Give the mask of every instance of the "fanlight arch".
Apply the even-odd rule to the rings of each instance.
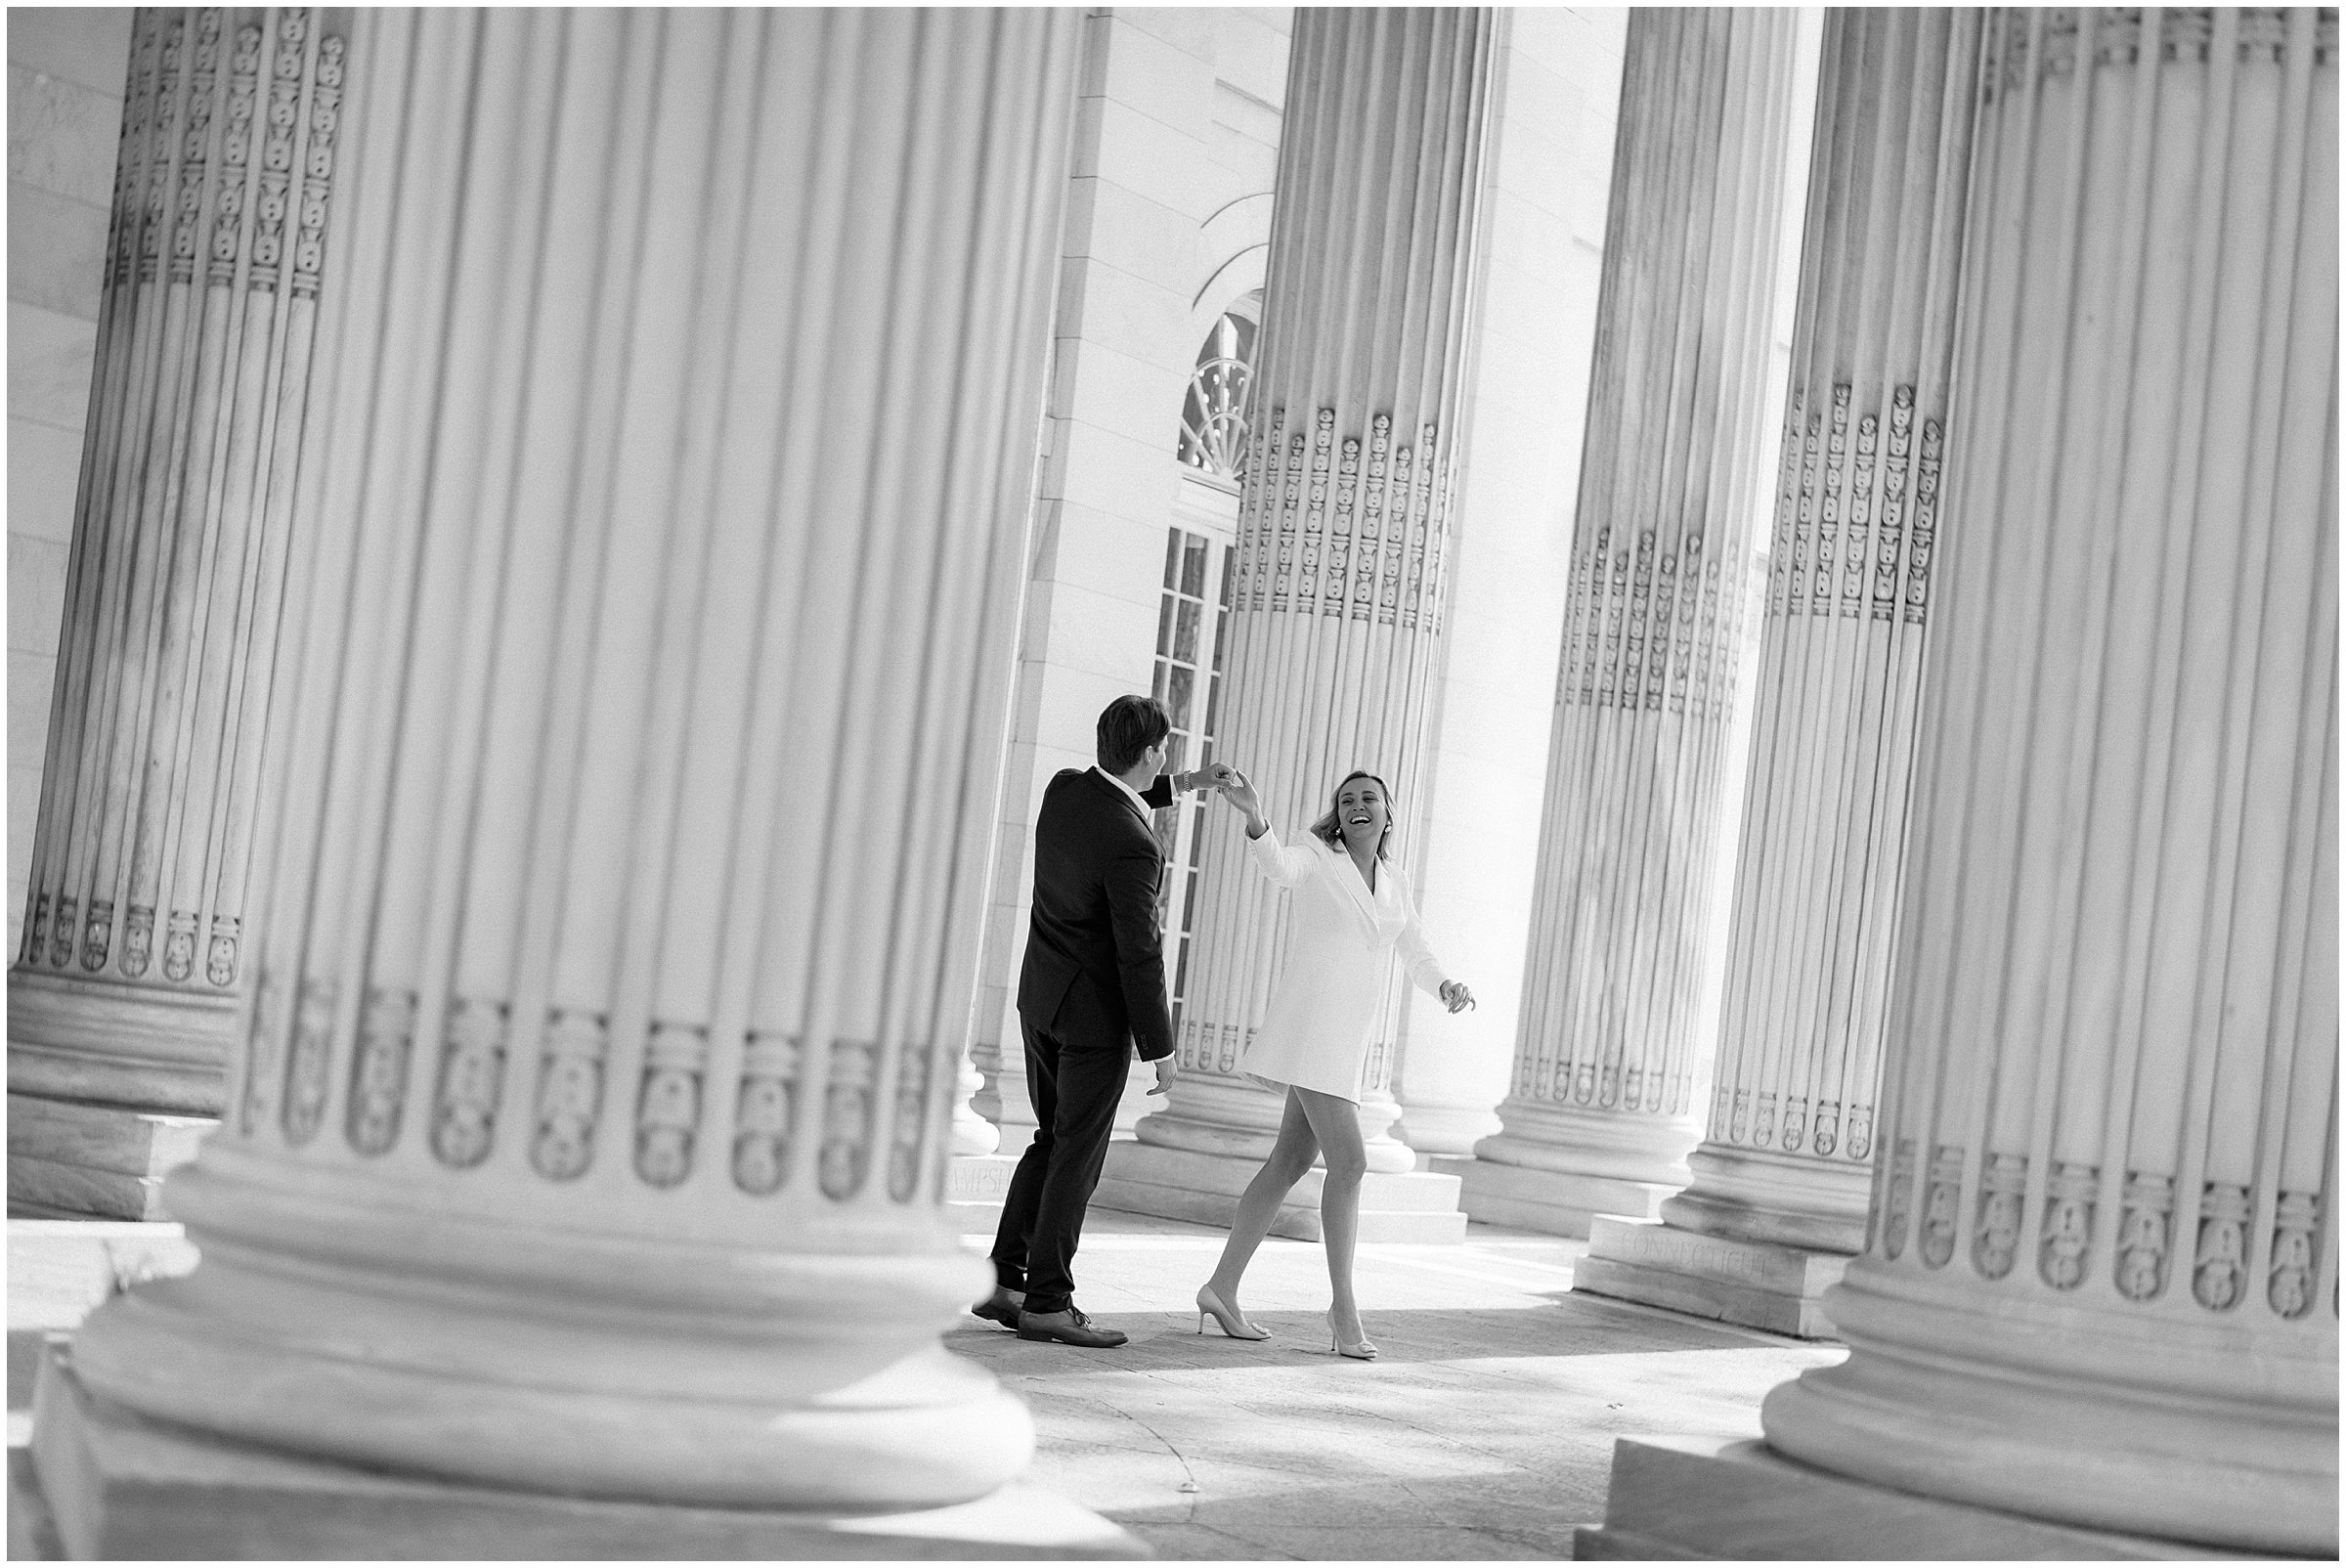
[[[1257,336],[1261,295],[1258,289],[1233,302],[1209,328],[1193,370],[1185,400],[1177,451],[1178,459],[1201,477],[1234,489],[1241,483],[1248,452],[1251,370]]]

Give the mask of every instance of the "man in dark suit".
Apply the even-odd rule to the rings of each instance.
[[[1156,699],[1127,695],[1110,703],[1098,719],[1095,768],[1061,770],[1047,786],[1035,826],[1035,867],[1031,921],[1018,996],[1029,1090],[1038,1127],[1013,1175],[992,1254],[998,1282],[993,1295],[971,1310],[1027,1337],[1097,1349],[1122,1345],[1126,1334],[1094,1327],[1073,1302],[1072,1262],[1088,1202],[1099,1179],[1130,1060],[1128,1042],[1156,1068],[1156,1094],[1168,1088],[1176,1069],[1156,902],[1164,859],[1147,813],[1171,803],[1176,792],[1219,783],[1230,771],[1223,763],[1177,777],[1160,776],[1168,752],[1169,718]]]

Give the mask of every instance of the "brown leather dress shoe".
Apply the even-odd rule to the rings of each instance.
[[[1020,1328],[1021,1298],[998,1286],[988,1298],[973,1305],[969,1310],[974,1315],[1014,1330]]]
[[[1038,1314],[1021,1310],[1018,1329],[1021,1339],[1057,1342],[1083,1348],[1112,1348],[1127,1343],[1129,1336],[1118,1330],[1093,1328],[1086,1314],[1071,1306],[1064,1312]]]

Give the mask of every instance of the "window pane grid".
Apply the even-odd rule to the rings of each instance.
[[[1176,527],[1169,528],[1151,693],[1165,704],[1170,723],[1167,769],[1175,773],[1210,761],[1219,704],[1220,673],[1226,639],[1225,616],[1233,578],[1230,551],[1208,537]],[[1159,891],[1159,918],[1167,937],[1172,1002],[1176,1021],[1181,1016],[1206,803],[1198,800],[1187,813],[1177,805],[1154,814],[1153,827],[1166,855],[1166,870]]]

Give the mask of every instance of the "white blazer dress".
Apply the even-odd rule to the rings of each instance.
[[[1292,893],[1286,959],[1264,1018],[1239,1064],[1241,1070],[1269,1082],[1320,1091],[1357,1103],[1390,965],[1398,951],[1412,982],[1437,996],[1447,978],[1424,938],[1406,875],[1392,863],[1379,864],[1373,895],[1348,852],[1306,833],[1297,847],[1282,847],[1274,829],[1248,843],[1248,852],[1264,875]]]

